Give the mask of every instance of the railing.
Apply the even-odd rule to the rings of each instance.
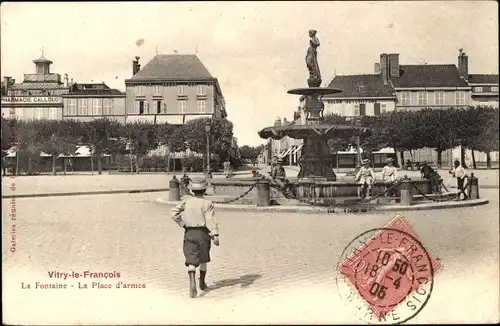
[[[50,74],[24,74],[24,81],[27,82],[56,82],[60,83],[61,81],[61,76],[58,74],[52,73]]]

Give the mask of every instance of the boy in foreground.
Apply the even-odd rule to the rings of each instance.
[[[205,281],[207,270],[207,263],[211,261],[210,257],[211,241],[217,246],[219,245],[219,239],[218,224],[215,218],[214,202],[208,200],[203,197],[209,185],[204,177],[199,179],[193,179],[188,187],[194,195],[184,200],[172,209],[172,218],[177,224],[185,229],[183,245],[183,250],[185,257],[185,264],[188,269],[190,291],[189,292],[190,297],[193,298],[197,296],[196,276],[196,268],[199,267],[200,273],[199,284],[201,291],[207,288]]]

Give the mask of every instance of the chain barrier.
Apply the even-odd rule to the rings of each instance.
[[[221,201],[213,201],[213,203],[220,204],[229,204],[241,199],[242,198],[252,191],[261,180],[262,179],[258,179],[253,185],[251,185],[249,189],[237,197],[229,200]],[[193,195],[187,187],[181,182],[180,181],[181,190],[182,188],[183,192],[191,196],[193,196]]]
[[[418,193],[428,200],[430,200],[434,202],[443,202],[453,200],[455,200],[460,197],[460,193],[456,194],[455,195],[455,196],[450,199],[446,198],[439,198],[441,199],[431,197],[426,194],[423,192],[412,182],[411,184],[413,188],[417,190]],[[442,181],[441,184],[445,189],[448,192],[446,188],[443,183]]]
[[[351,205],[342,204],[338,203],[330,204],[326,204],[318,201],[314,198],[305,199],[299,198],[294,194],[291,198],[303,203],[307,204],[311,206],[326,207],[328,213],[335,213],[335,208],[343,208],[343,213],[352,213],[369,211],[373,209],[373,207],[363,207],[363,205],[379,198],[385,195],[390,191],[394,189],[401,183],[401,179],[394,182],[382,192],[372,197],[368,197],[364,198],[360,201]],[[278,190],[288,199],[289,196],[287,189],[281,187],[277,184],[274,183],[269,186]]]

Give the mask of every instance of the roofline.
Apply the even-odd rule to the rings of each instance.
[[[472,88],[469,86],[448,86],[442,87],[438,86],[434,87],[425,87],[419,86],[417,87],[394,87],[395,91],[409,91],[428,90],[469,90]]]
[[[214,82],[218,83],[217,78],[200,78],[196,79],[190,78],[174,78],[176,79],[168,78],[159,77],[161,78],[155,78],[133,79],[133,77],[125,80],[125,84],[139,84],[148,83],[153,84],[167,82],[171,83],[190,82],[198,83],[201,82]]]
[[[116,97],[120,98],[121,97],[125,98],[126,96],[126,94],[122,93],[124,94],[64,94],[60,96],[63,98],[99,98]]]
[[[467,83],[471,86],[497,86],[500,84],[498,83],[494,84],[496,83]]]

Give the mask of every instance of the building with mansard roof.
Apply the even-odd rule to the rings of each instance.
[[[183,124],[189,120],[204,117],[226,117],[225,101],[217,78],[213,77],[197,55],[182,55],[178,54],[170,55],[158,54],[141,69],[138,56],[132,63],[132,78],[125,80],[126,90],[126,111],[127,121],[144,121],[160,123]]]

